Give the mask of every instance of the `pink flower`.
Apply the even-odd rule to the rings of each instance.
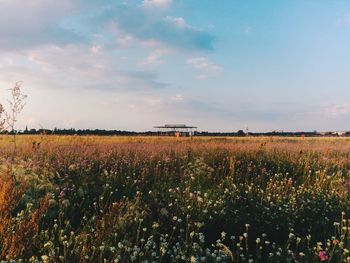
[[[59,198],[64,198],[66,195],[66,191],[62,190],[59,195]]]
[[[326,252],[327,251],[320,251],[319,253],[319,257],[321,261],[322,262],[328,260],[328,256]]]

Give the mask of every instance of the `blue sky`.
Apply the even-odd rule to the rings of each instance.
[[[184,123],[198,126],[200,130],[219,131],[234,131],[247,127],[255,131],[288,130],[348,130],[350,121],[350,3],[346,1],[326,1],[296,0],[292,1],[216,0],[130,0],[123,1],[62,0],[0,0],[0,98],[6,101],[6,90],[17,81],[23,81],[23,90],[28,96],[27,105],[19,120],[20,129],[26,125],[30,128],[97,128],[131,130],[151,130],[154,125],[169,123]]]

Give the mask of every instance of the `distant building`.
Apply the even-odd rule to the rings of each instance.
[[[193,126],[188,126],[184,124],[166,124],[162,126],[156,126],[153,128],[157,128],[160,134],[167,135],[175,136],[177,137],[188,136],[192,137],[195,133],[195,129],[197,129],[197,127]]]
[[[337,131],[333,132],[320,132],[316,134],[320,134],[318,135],[326,137],[328,136],[332,137],[337,136],[349,136],[349,132],[347,131]]]
[[[348,133],[345,131],[337,131],[332,133],[335,135],[342,136],[344,136]]]

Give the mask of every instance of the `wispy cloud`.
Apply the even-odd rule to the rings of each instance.
[[[196,78],[203,79],[207,78],[208,75],[215,75],[221,71],[222,71],[222,67],[212,62],[206,57],[195,57],[187,59],[186,63],[189,65],[190,65],[195,69],[201,73]]]
[[[37,72],[35,75],[40,75],[42,79],[47,79],[47,81],[53,83],[52,87],[61,86],[59,87],[75,88],[84,89],[82,88],[105,90],[147,90],[158,89],[166,87],[167,85],[157,80],[158,76],[156,72],[143,70],[130,70],[120,67],[114,66],[114,61],[110,59],[109,53],[97,46],[80,46],[71,45],[64,47],[57,47],[55,46],[37,49],[33,49],[25,53],[28,62],[30,62]],[[11,71],[11,67],[1,67],[3,73]]]
[[[0,1],[0,51],[15,50],[31,47],[40,46],[47,44],[62,45],[79,42],[88,41],[85,37],[70,28],[61,26],[62,18],[74,12],[74,5],[68,0],[56,1],[52,0],[42,1],[44,0],[28,1],[22,1],[14,0],[12,1]]]
[[[136,5],[128,4],[117,4],[112,6],[104,8],[101,14],[91,19],[90,23],[94,26],[107,29],[110,24],[114,24],[118,29],[120,31],[133,37],[139,41],[151,40],[155,40],[160,42],[167,46],[177,50],[213,50],[215,37],[206,32],[202,29],[186,24],[183,18],[173,18],[168,16],[164,17],[162,14],[146,12],[144,9]]]
[[[180,94],[176,94],[176,95],[172,97],[172,100],[178,102],[183,102],[185,100],[184,95]]]
[[[172,3],[172,0],[143,0],[142,5],[147,8],[161,8],[165,9],[169,8]]]
[[[174,80],[168,70],[174,70],[178,66],[183,67],[187,57],[191,57],[188,62],[199,74],[212,75],[220,71],[220,67],[206,58],[200,56],[214,50],[215,37],[204,29],[190,23],[182,16],[172,16],[172,0],[117,1],[67,0],[58,1],[44,0],[23,1],[19,0],[0,1],[0,67],[1,73],[0,84],[7,87],[17,80],[23,80],[31,102],[28,107],[29,113],[24,115],[23,124],[48,127],[61,126],[116,128],[133,129],[130,119],[134,118],[139,126],[150,127],[159,119],[175,116],[181,118],[179,106],[184,107],[183,116],[189,111],[197,112],[202,109],[199,105],[191,107],[191,97],[181,93],[176,83],[169,83]],[[111,123],[118,112],[118,125]],[[141,120],[137,120],[141,115],[145,115]],[[192,71],[189,66],[183,69]],[[177,63],[171,64],[171,58]]]
[[[118,37],[120,43],[127,43],[131,40],[143,41],[150,40],[156,40],[175,49],[200,50],[213,50],[214,37],[202,29],[186,24],[184,18],[180,17],[176,18],[169,17],[157,12],[150,12],[144,7],[167,8],[171,6],[171,0],[144,0],[142,6],[126,2],[112,4],[106,1],[94,2],[93,4],[87,1],[84,6],[82,1],[64,0],[60,1],[48,0],[25,1],[14,0],[12,1],[0,1],[0,50],[18,49],[40,45],[64,45],[76,42],[93,42],[97,35],[102,33],[104,43],[113,40],[115,31],[111,30],[113,23],[119,31]]]
[[[162,56],[171,52],[169,49],[163,48],[157,48],[153,50],[152,50],[146,58],[142,59],[139,63],[140,66],[149,67],[157,66],[163,63]]]
[[[178,27],[183,29],[187,27],[189,27],[186,23],[184,18],[182,17],[174,17],[168,16],[165,18],[165,22],[166,21]]]

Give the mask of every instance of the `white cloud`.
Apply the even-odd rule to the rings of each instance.
[[[185,28],[187,26],[184,18],[182,17],[172,17],[168,16],[164,19],[167,21],[180,28]]]
[[[191,52],[212,50],[213,37],[202,30],[192,27],[181,17],[165,17],[163,11],[171,5],[171,0],[145,0],[142,7],[138,5],[119,5],[91,4],[97,7],[92,9],[89,3],[94,1],[56,0],[32,0],[28,1],[16,0],[6,1],[0,0],[0,34],[4,37],[0,38],[0,70],[2,74],[0,80],[0,87],[9,87],[18,80],[23,80],[25,92],[28,96],[28,102],[20,122],[22,126],[26,124],[37,128],[41,125],[46,128],[58,127],[113,128],[137,129],[141,127],[150,127],[159,120],[177,115],[179,102],[188,102],[181,93],[171,97],[169,90],[162,88],[171,86],[159,81],[157,71],[150,67],[162,64],[166,57],[174,54],[180,56],[180,61]],[[84,14],[94,10],[106,10],[101,17],[86,18]],[[146,67],[135,71],[136,64]],[[148,54],[145,58],[139,54]],[[211,62],[211,71],[215,68]],[[78,39],[81,33],[83,39]],[[138,119],[142,114],[142,120]],[[137,122],[131,120],[136,118]]]
[[[161,50],[154,50],[156,51],[152,51],[146,58],[139,62],[139,65],[142,66],[156,66],[161,64],[164,62],[161,59],[162,54]]]
[[[83,38],[78,34],[67,28],[61,27],[60,24],[63,18],[74,13],[75,9],[76,8],[71,0],[64,0],[60,1],[50,0],[38,0],[26,1],[14,0],[12,1],[0,1],[0,35],[2,36],[0,39],[0,51],[7,50],[21,49],[28,47],[34,47],[39,45],[52,44],[62,45],[71,42],[76,42],[83,41]]]
[[[158,48],[154,48],[147,57],[142,60],[138,63],[138,65],[143,66],[157,66],[163,63],[162,57],[164,56],[162,55],[168,54],[172,52],[172,50],[164,47],[160,47]],[[146,46],[150,43],[146,43],[144,45]]]
[[[185,98],[184,97],[182,94],[176,94],[173,98],[172,96],[172,100],[176,101],[177,102],[183,102]]]
[[[97,54],[101,51],[102,47],[101,45],[94,45],[91,47],[91,51],[93,54]]]
[[[186,63],[189,65],[202,72],[201,76],[202,75],[206,75],[205,73],[211,74],[215,74],[221,71],[222,69],[221,67],[214,63],[209,60],[208,58],[204,57],[196,57],[188,59],[187,59]]]
[[[169,8],[172,2],[172,0],[143,0],[143,6],[148,7],[152,7],[165,9]]]
[[[52,84],[47,87],[52,87],[86,89],[111,90],[124,90],[128,89],[135,90],[149,90],[162,88],[166,85],[155,80],[158,78],[156,73],[148,71],[142,71],[128,70],[122,57],[112,56],[108,50],[98,48],[98,52],[89,46],[83,45],[70,45],[65,47],[49,46],[30,50],[22,53],[26,56],[25,64],[28,69],[35,70],[35,75]],[[9,67],[9,64],[0,68],[4,74],[11,74],[14,70]],[[10,54],[8,59],[14,58]]]

